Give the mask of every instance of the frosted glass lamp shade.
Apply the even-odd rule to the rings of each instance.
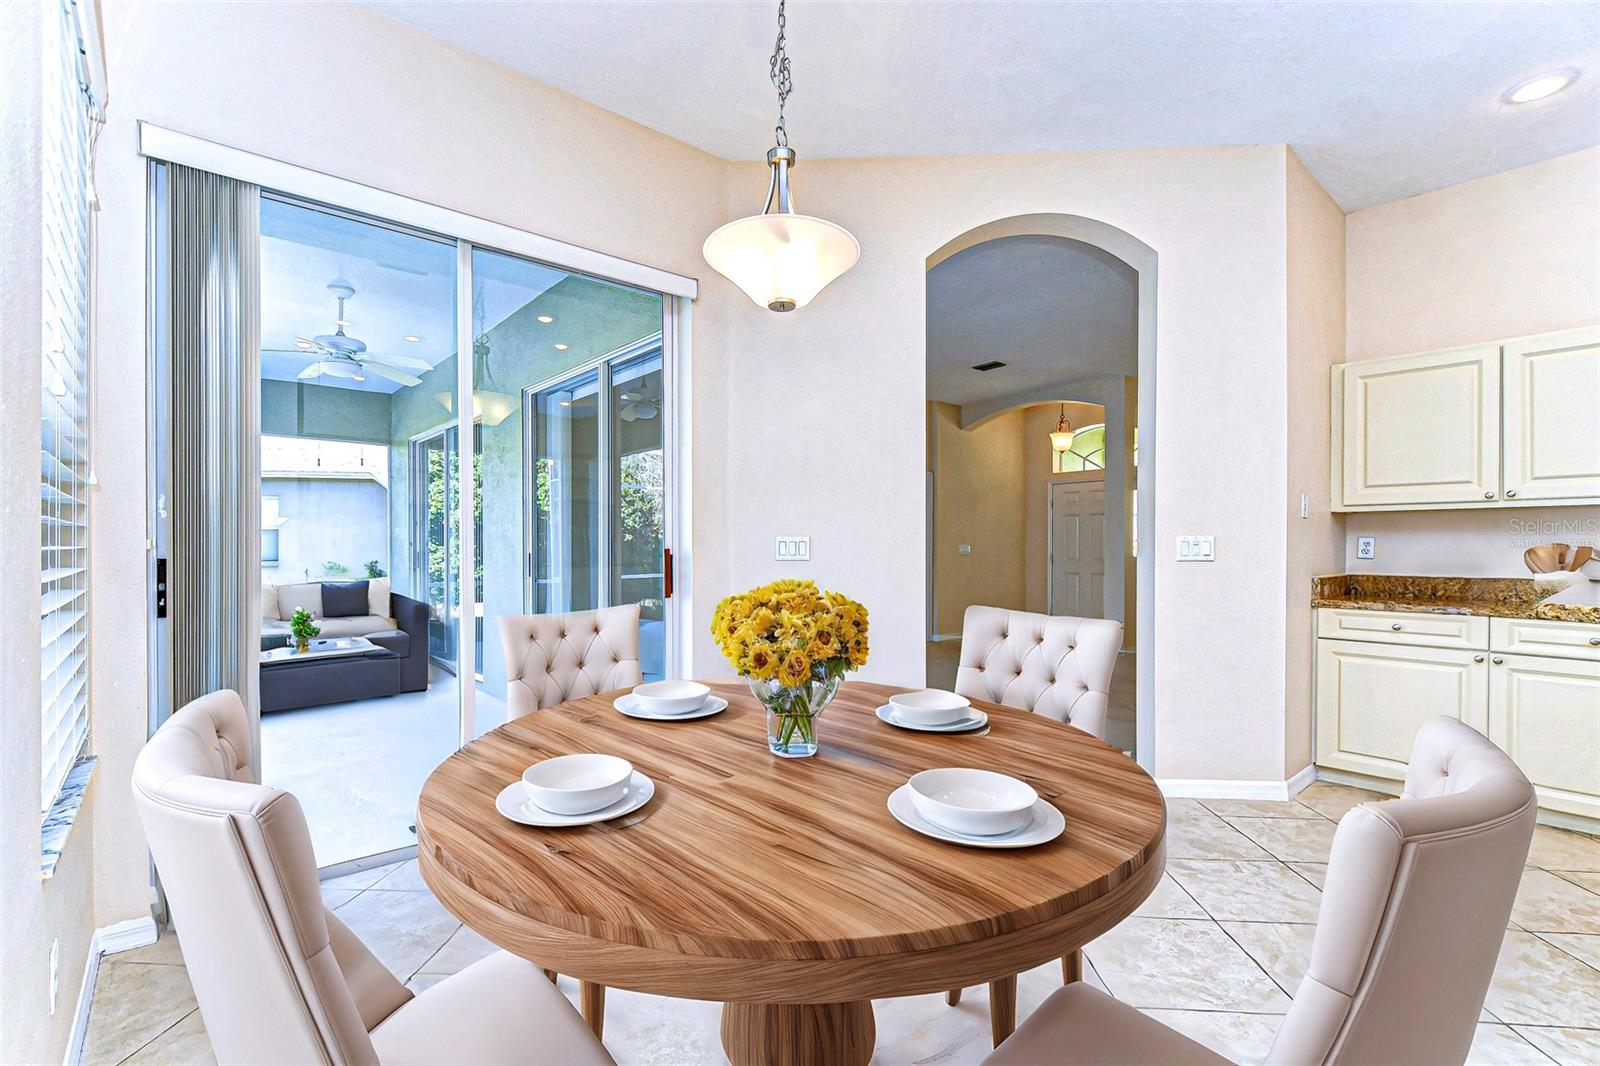
[[[860,257],[860,243],[847,229],[826,220],[811,216],[782,212],[749,216],[724,224],[705,240],[703,254],[708,264],[735,284],[758,305],[778,312],[805,307],[823,288],[852,268]]]
[[[1072,429],[1051,431],[1049,435],[1052,449],[1056,452],[1065,452],[1071,449],[1075,434]]]

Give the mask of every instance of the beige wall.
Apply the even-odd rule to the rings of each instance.
[[[770,540],[778,532],[816,530],[812,562],[789,570],[840,586],[873,607],[873,659],[868,676],[902,682],[923,677],[923,595],[924,273],[928,256],[955,237],[990,221],[1033,212],[1058,212],[1099,219],[1146,243],[1158,254],[1154,551],[1157,598],[1155,617],[1139,619],[1144,637],[1154,641],[1155,767],[1164,777],[1282,780],[1284,664],[1285,439],[1286,435],[1285,152],[1281,146],[1194,150],[1118,151],[959,158],[812,161],[797,172],[801,202],[852,229],[863,244],[862,262],[801,314],[775,315],[727,300],[715,355],[697,354],[696,393],[728,418],[696,427],[696,452],[727,460],[717,477],[725,526],[700,539],[698,576],[714,588],[736,588],[771,571]],[[770,434],[771,412],[757,398],[793,397],[806,406],[808,431],[825,440],[852,440],[865,460],[857,468],[795,488],[768,476],[773,467],[806,463],[811,441],[795,434]],[[1176,534],[1210,532],[1218,538],[1216,563],[1173,563]],[[1220,408],[1255,414],[1234,424],[1226,462],[1217,462],[1214,412]],[[766,187],[762,166],[735,166],[734,193],[753,203]],[[706,293],[725,293],[727,283],[702,271]],[[758,437],[770,443],[763,451],[739,445]]]
[[[1600,148],[1593,148],[1445,189],[1353,213],[1347,217],[1347,358],[1357,360],[1449,347],[1600,323]],[[1600,508],[1543,508],[1479,511],[1370,513],[1347,517],[1344,567],[1351,571],[1489,576],[1527,576],[1520,556],[1527,546],[1556,540],[1600,544]],[[1355,559],[1355,536],[1375,535],[1377,554],[1372,562]]]
[[[0,439],[6,443],[7,460],[0,464],[0,575],[0,617],[5,618],[5,637],[0,647],[0,851],[0,1059],[18,1063],[61,1061],[66,1047],[93,927],[94,819],[104,788],[104,774],[96,776],[52,878],[40,880],[40,786],[41,761],[39,585],[26,577],[38,572],[40,543],[36,464],[27,460],[39,446],[42,330],[42,209],[40,183],[41,8],[27,4],[0,5],[0,145],[0,271],[4,300],[0,321]],[[52,944],[59,944],[58,994],[51,1015],[49,962]]]
[[[1343,557],[1343,517],[1330,511],[1330,366],[1343,359],[1345,306],[1345,216],[1291,151],[1287,168],[1288,394],[1288,467],[1285,554],[1285,629],[1286,633],[1284,771],[1287,778],[1311,764],[1313,731],[1311,577],[1340,570]],[[1307,500],[1307,517],[1299,516],[1301,495]]]
[[[928,403],[933,439],[934,497],[933,564],[936,634],[960,635],[965,608],[977,604],[1023,610],[1025,602],[1026,491],[1025,412],[1016,410],[964,431],[960,426],[960,408],[949,403]],[[958,554],[959,545],[970,545],[971,554]]]

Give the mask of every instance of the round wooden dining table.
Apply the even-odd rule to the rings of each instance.
[[[955,735],[904,731],[877,719],[875,710],[900,688],[847,682],[819,721],[820,752],[810,759],[777,759],[767,750],[763,709],[742,680],[709,683],[730,704],[722,714],[691,721],[639,720],[618,713],[611,693],[573,700],[499,726],[445,760],[422,786],[417,825],[419,867],[428,886],[450,912],[489,941],[542,967],[604,986],[724,1003],[721,1038],[733,1064],[865,1064],[874,1046],[871,999],[952,990],[991,981],[1010,990],[1014,1012],[1015,974],[1076,950],[1126,917],[1153,891],[1164,869],[1165,805],[1153,780],[1126,755],[1088,734],[1037,715],[974,700],[991,719],[984,733]],[[1066,816],[1063,835],[1044,845],[1013,850],[969,848],[925,837],[900,824],[886,808],[888,795],[916,771],[945,765],[991,769],[1023,779]],[[618,754],[656,782],[654,797],[630,816],[577,828],[539,829],[507,820],[495,811],[495,795],[542,758],[584,752]]]

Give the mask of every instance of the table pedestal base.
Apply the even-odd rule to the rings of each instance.
[[[875,1046],[875,1023],[870,1000],[841,1003],[796,1005],[790,1004],[725,1003],[720,1031],[723,1047],[733,1066],[867,1066]]]

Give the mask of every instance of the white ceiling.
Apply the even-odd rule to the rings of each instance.
[[[1089,245],[1053,237],[1032,236],[997,239],[965,249],[934,267],[927,279],[926,332],[929,399],[961,405],[981,403],[1025,392],[1045,400],[1068,399],[1059,387],[1066,382],[1137,374],[1137,275],[1127,264]],[[1008,366],[984,373],[970,367],[991,360],[1005,361]]]
[[[357,295],[346,303],[347,335],[364,340],[371,355],[398,354],[437,364],[455,352],[455,245],[293,203],[263,197],[261,208],[262,377],[274,380],[292,380],[318,356],[298,350],[294,340],[334,332],[338,304],[326,287],[336,280],[355,287]],[[474,332],[484,333],[567,275],[549,267],[497,253],[479,251],[474,258]],[[314,379],[319,386],[392,393],[402,386],[370,374],[364,382],[329,376]],[[405,341],[407,335],[419,336],[419,342]]]
[[[795,87],[789,106],[791,141],[803,158],[1018,152],[1046,150],[1289,143],[1343,208],[1352,210],[1476,178],[1600,143],[1600,6],[1592,3],[1107,3],[1006,3],[800,0],[788,9],[788,37]],[[727,159],[761,159],[770,143],[775,104],[766,69],[775,31],[775,3],[703,0],[547,0],[541,3],[425,3],[367,0],[368,6]],[[1548,101],[1511,109],[1497,103],[1503,91],[1528,76],[1564,66],[1585,71],[1575,86]]]

